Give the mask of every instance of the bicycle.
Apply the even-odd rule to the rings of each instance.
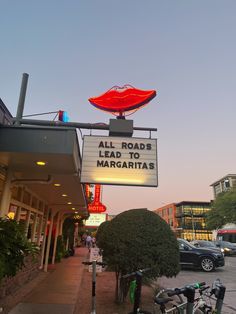
[[[223,302],[225,294],[226,289],[220,281],[221,280],[217,279],[213,282],[211,289],[210,286],[200,287],[199,292],[200,296],[195,300],[194,308],[194,312],[192,313],[205,314],[212,314],[210,313],[218,314],[222,313]],[[215,306],[213,309],[212,300],[216,301],[215,302]],[[213,295],[216,299],[212,298]]]
[[[210,286],[199,287],[199,297],[196,298],[194,304],[193,313],[197,313],[199,314],[206,313],[204,314],[212,313],[212,307],[213,309],[211,302],[209,302],[210,297],[209,290]]]
[[[201,282],[203,283],[199,283],[189,284],[181,288],[169,289],[164,289],[160,291],[157,295],[154,300],[154,302],[160,306],[160,309],[162,313],[182,313],[191,314],[195,312],[193,312],[195,297],[195,290],[205,286],[205,282]],[[173,304],[171,309],[166,309],[166,304],[174,300],[170,297],[175,296],[177,296],[179,300],[175,302],[178,304]],[[187,302],[184,302],[181,295],[183,295],[187,298]],[[163,293],[167,294],[167,297],[162,297]]]
[[[213,283],[211,290],[210,287],[205,285],[205,283],[198,283],[185,286],[181,288],[169,289],[164,289],[160,291],[157,295],[154,300],[156,304],[160,305],[160,309],[162,313],[182,313],[191,314],[195,313],[202,314],[221,314],[225,292],[226,290],[225,285],[224,287],[218,278]],[[166,304],[174,300],[170,298],[172,296],[178,296],[179,300],[170,309],[166,309]],[[213,294],[215,297],[215,308],[213,309],[211,302]],[[198,288],[199,293],[199,297],[195,298],[195,292]],[[184,302],[181,295],[183,295],[187,298],[187,302]],[[159,297],[164,293],[166,293],[168,297]]]

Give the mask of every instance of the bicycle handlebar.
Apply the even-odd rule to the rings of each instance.
[[[99,262],[95,260],[97,266],[98,265],[104,267],[107,265],[107,264],[103,262]],[[92,265],[93,264],[93,260],[92,262],[86,261],[84,262],[82,262],[82,264],[87,265]]]
[[[200,294],[204,293],[202,292],[210,288],[210,286],[203,286],[199,288],[199,289]]]
[[[150,270],[152,269],[150,268],[144,268],[146,269],[141,269],[136,271],[122,276],[122,278],[126,278],[137,275],[137,274],[141,273],[141,274]]]
[[[189,284],[181,288],[175,288],[174,290],[167,293],[169,297],[176,295],[184,294],[187,290],[192,289],[198,289],[206,285],[206,283],[204,282],[199,282],[201,283],[197,283]]]

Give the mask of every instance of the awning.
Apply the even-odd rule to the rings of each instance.
[[[76,129],[56,127],[14,126],[1,126],[0,131],[0,164],[2,167],[9,168],[14,172],[14,183],[17,184],[21,183],[27,186],[40,197],[48,203],[50,208],[59,209],[65,211],[79,211],[79,214],[87,216],[87,207],[84,190],[84,186],[80,182],[80,177],[81,159]],[[45,166],[37,166],[36,161],[41,161],[45,162]],[[54,186],[58,184],[61,186]]]

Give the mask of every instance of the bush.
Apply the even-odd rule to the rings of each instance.
[[[57,238],[57,242],[56,253],[55,260],[56,262],[60,262],[61,260],[65,255],[65,248],[62,236],[60,234]],[[54,240],[55,242],[55,239]]]
[[[28,242],[28,241],[25,235],[23,226],[18,223],[14,220],[10,219],[0,218],[0,249],[1,247],[0,254],[0,280],[5,276],[9,277],[14,276],[19,269],[24,265],[24,257],[30,254],[34,256],[39,253],[39,248],[35,244]]]
[[[97,241],[98,245],[103,251],[103,256],[109,267],[116,272],[116,301],[124,301],[128,291],[129,282],[122,280],[122,275],[141,269],[147,268],[151,268],[151,271],[146,273],[146,278],[152,280],[163,275],[170,277],[175,276],[179,271],[179,251],[177,241],[174,234],[167,223],[158,215],[146,209],[132,209],[118,215],[112,220],[101,225],[98,230],[97,235]]]

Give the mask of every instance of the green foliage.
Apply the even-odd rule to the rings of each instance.
[[[66,243],[67,239],[68,237],[69,239],[69,248],[73,248],[74,243],[74,239],[75,223],[74,219],[69,217],[65,219],[63,226],[63,235],[64,243]]]
[[[179,271],[179,248],[174,234],[167,223],[158,215],[146,209],[134,209],[122,213],[117,216],[111,221],[103,223],[99,228],[97,234],[97,241],[98,245],[103,251],[103,256],[109,267],[117,273],[117,280],[120,280],[122,275],[139,270],[137,269],[151,268],[151,271],[146,273],[146,277],[150,279],[154,279],[163,275],[168,277],[175,276]],[[121,285],[125,296],[128,283],[123,284],[121,279]]]
[[[25,236],[23,226],[19,224],[14,220],[10,219],[0,218],[0,249],[1,247],[0,254],[0,280],[5,276],[9,277],[10,276],[14,276],[19,269],[24,265],[24,259],[26,255],[32,254],[33,256],[37,255],[39,251],[38,247],[34,244],[29,242]]]
[[[212,209],[207,215],[206,224],[208,229],[213,230],[213,229],[217,229],[224,225],[224,224],[231,223],[236,223],[236,192],[234,189],[233,191],[223,192],[225,193],[220,193],[215,200],[212,205]]]
[[[105,229],[108,225],[109,223],[110,225],[110,221],[106,221],[102,223],[99,227],[96,233],[96,239],[98,243],[98,240],[101,244],[105,241],[103,237],[106,237]]]
[[[62,237],[61,235],[57,237],[57,244],[56,253],[55,260],[56,262],[60,262],[63,256],[64,258],[65,254],[65,248]]]

